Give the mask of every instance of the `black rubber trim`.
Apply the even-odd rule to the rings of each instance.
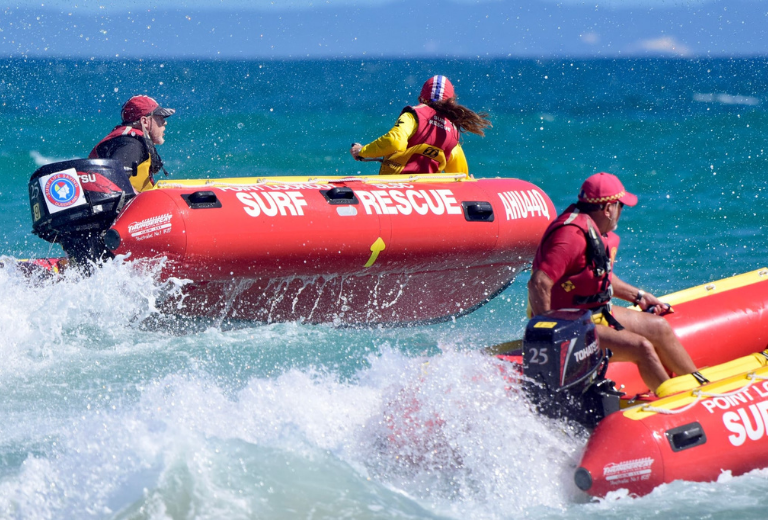
[[[111,251],[116,250],[120,246],[121,242],[121,238],[119,232],[114,229],[110,229],[105,232],[104,238],[104,243],[107,248]]]
[[[584,491],[588,491],[592,487],[593,481],[590,472],[583,467],[579,467],[576,471],[574,476],[574,480],[578,488]]]

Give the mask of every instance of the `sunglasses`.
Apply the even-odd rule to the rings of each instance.
[[[166,125],[168,123],[167,122],[166,118],[160,115],[152,113],[150,113],[149,116],[155,118],[155,123],[159,126],[161,127]]]

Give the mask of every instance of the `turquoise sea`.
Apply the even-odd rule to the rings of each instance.
[[[522,400],[509,396],[494,361],[479,353],[480,348],[519,337],[525,324],[525,272],[502,295],[472,314],[444,323],[403,328],[334,327],[327,325],[196,322],[170,328],[154,305],[165,287],[127,262],[111,263],[86,280],[72,274],[59,284],[31,286],[14,269],[0,269],[0,518],[38,519],[101,518],[141,519],[188,518],[456,518],[489,519],[766,518],[768,470],[737,477],[724,473],[717,483],[672,483],[643,498],[618,495],[590,502],[573,484],[573,471],[586,441],[586,432],[532,415]],[[768,194],[768,59],[726,60],[494,60],[204,61],[0,60],[0,254],[19,258],[60,255],[60,249],[32,236],[26,184],[33,171],[47,162],[84,156],[117,123],[120,106],[132,94],[147,93],[178,112],[169,121],[165,144],[159,150],[173,178],[375,173],[376,165],[355,162],[347,155],[350,142],[368,142],[388,130],[404,105],[414,103],[423,80],[443,73],[453,81],[461,103],[489,113],[494,124],[484,139],[470,134],[464,141],[470,169],[476,177],[518,177],[539,185],[561,210],[574,199],[582,180],[598,170],[616,173],[641,202],[622,213],[617,273],[624,279],[658,295],[767,266],[765,234]],[[441,420],[440,434],[407,422],[408,402],[419,401],[419,420]],[[388,440],[390,422],[410,433],[395,444]]]

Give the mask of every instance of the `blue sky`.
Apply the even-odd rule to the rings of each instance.
[[[394,0],[187,0],[182,2],[173,2],[172,6],[187,9],[229,9],[242,10],[265,9],[297,9],[308,10],[342,6],[366,6],[393,4]],[[94,0],[67,1],[63,0],[18,0],[10,5],[19,7],[52,8],[70,11],[78,10],[95,11],[123,11],[139,9],[156,9],[169,6],[161,2],[148,0],[133,0],[126,2],[110,2]],[[599,5],[610,8],[616,8],[642,6],[654,7],[675,6],[692,6],[713,3],[715,0],[607,0],[587,2],[583,0],[530,0],[530,2],[577,5],[585,4],[592,5]],[[447,0],[447,3],[470,5],[476,5],[486,3],[500,3],[501,0]]]
[[[687,57],[768,56],[768,2],[759,0],[332,0],[190,0],[172,3],[141,0],[118,2],[43,0],[20,0],[0,9],[0,57],[145,58],[238,58],[245,59],[407,57],[576,57],[626,57],[649,56]]]

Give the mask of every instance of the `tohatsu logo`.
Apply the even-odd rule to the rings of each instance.
[[[586,347],[574,353],[576,360],[580,362],[586,359],[593,354],[597,352],[599,348],[597,340],[596,340],[590,344]]]

